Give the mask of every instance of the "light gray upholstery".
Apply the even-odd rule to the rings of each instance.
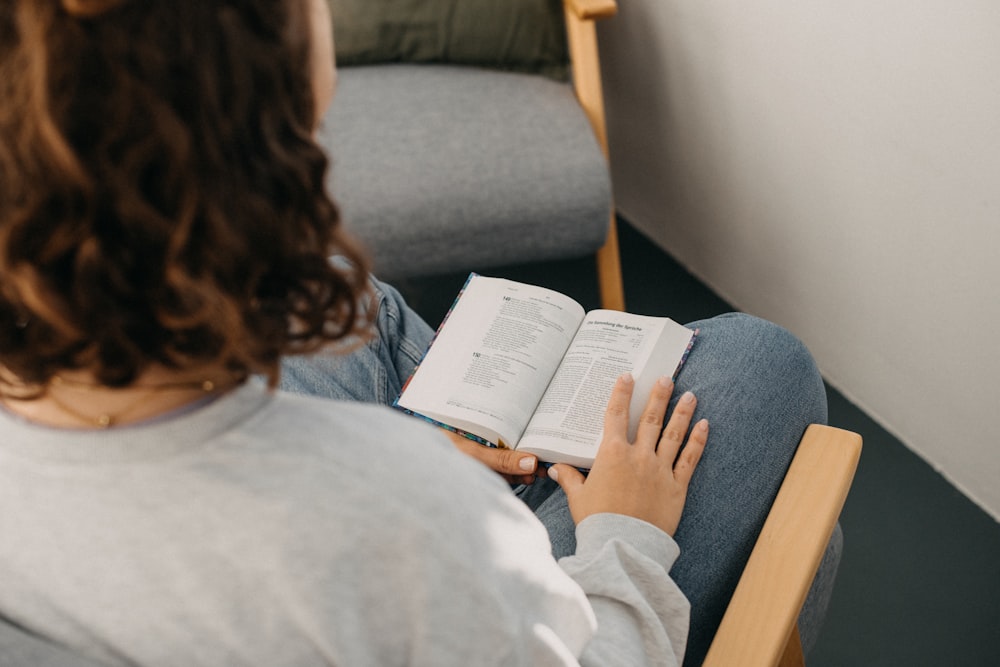
[[[595,252],[605,240],[611,211],[611,195],[607,164],[570,86],[539,76],[458,66],[398,64],[343,68],[339,72],[338,92],[321,128],[321,141],[332,156],[331,186],[349,228],[365,242],[375,259],[375,271],[383,278],[394,279],[549,259],[581,256]]]

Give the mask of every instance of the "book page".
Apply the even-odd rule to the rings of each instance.
[[[550,290],[500,279],[473,276],[442,326],[428,352],[401,395],[398,405],[438,421],[463,429],[501,446],[514,446],[519,439],[583,317],[583,308],[570,298]]]
[[[692,331],[666,318],[649,317],[605,310],[588,312],[522,438],[519,449],[535,453],[545,460],[589,467],[602,437],[605,409],[616,379],[625,372],[631,372],[636,381],[630,408],[630,439],[634,436],[642,410],[654,383],[662,375],[673,375],[684,357],[693,335]]]

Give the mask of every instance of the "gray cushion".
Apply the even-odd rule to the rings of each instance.
[[[343,66],[405,62],[468,64],[518,71],[541,73],[566,81],[568,63],[563,0],[328,0],[334,27],[337,61]]]
[[[595,251],[604,242],[611,212],[610,184],[606,162],[569,85],[538,76],[448,65],[384,65],[341,69],[337,95],[319,133],[332,158],[331,187],[349,228],[368,245],[380,276],[393,279],[584,255]]]

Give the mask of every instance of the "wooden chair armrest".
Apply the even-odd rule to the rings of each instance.
[[[853,479],[860,456],[862,441],[858,434],[814,423],[807,429],[773,505],[703,665],[713,667],[724,667],[737,664],[743,667],[761,667],[778,665],[789,645],[793,652],[798,644],[797,619],[835,526]]]
[[[616,0],[564,0],[564,4],[566,8],[578,17],[582,19],[597,19],[609,17],[615,14],[617,10],[617,5]]]

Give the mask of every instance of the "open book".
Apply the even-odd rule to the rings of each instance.
[[[608,310],[585,311],[575,300],[552,290],[511,281],[471,274],[422,360],[407,382],[394,406],[487,445],[517,449],[536,454],[540,460],[590,468],[601,440],[606,405],[617,377],[629,370],[634,376],[635,384],[630,411],[630,437],[634,437],[641,411],[658,376],[675,376],[694,341],[695,332],[667,318],[651,317]]]

